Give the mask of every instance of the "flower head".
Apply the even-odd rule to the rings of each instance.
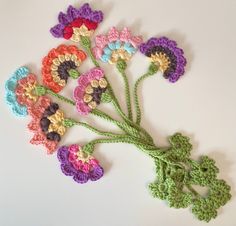
[[[176,82],[179,78],[179,77],[183,75],[185,70],[184,69],[186,65],[186,60],[183,54],[184,54],[182,49],[178,48],[176,42],[165,37],[157,38],[153,38],[155,37],[149,39],[146,43],[142,43],[139,48],[142,53],[151,59],[151,61],[158,65],[159,68],[162,72],[164,77],[167,79],[171,82]]]
[[[93,68],[88,72],[84,74],[82,74],[78,80],[78,86],[75,88],[74,93],[74,98],[76,102],[76,106],[79,113],[83,115],[86,115],[98,105],[101,101],[102,94],[106,91],[108,83],[104,77],[104,73],[102,69],[98,68]]]
[[[98,161],[91,155],[85,153],[79,145],[73,144],[74,145],[67,146],[63,146],[59,148],[57,154],[58,158],[61,163],[61,168],[63,173],[68,176],[73,176],[73,179],[77,182],[83,184],[81,183],[86,183],[88,180],[95,181],[99,179],[103,176],[104,171],[102,167],[100,166]]]
[[[12,78],[8,79],[5,86],[6,90],[6,99],[7,103],[11,106],[14,113],[18,116],[24,116],[28,114],[28,108],[33,106],[37,102],[39,97],[36,92],[35,89],[38,83],[37,84],[36,76],[32,74],[31,75],[27,67],[21,67],[13,73]]]
[[[93,50],[95,55],[97,59],[101,59],[103,62],[116,63],[120,59],[127,61],[129,60],[136,51],[138,47],[141,43],[142,41],[142,37],[140,36],[133,36],[128,28],[126,27],[120,32],[114,27],[112,27],[109,31],[107,35],[98,35],[95,40],[96,44],[96,46]]]
[[[60,12],[58,16],[58,18],[59,24],[56,25],[50,29],[51,34],[55,37],[58,38],[62,38],[69,39],[75,42],[77,42],[80,40],[80,36],[87,36],[87,37],[91,36],[96,29],[99,23],[101,23],[103,19],[103,15],[102,11],[97,11],[92,10],[89,4],[85,3],[78,9],[74,8],[73,6],[69,6],[67,10],[67,13]]]
[[[52,154],[55,150],[58,143],[61,139],[61,137],[65,134],[66,130],[66,126],[64,124],[64,114],[59,108],[58,104],[54,103],[51,102],[49,98],[48,98],[44,96],[43,97],[39,97],[39,99],[37,103],[34,107],[29,109],[29,112],[32,117],[32,120],[28,126],[29,130],[33,132],[35,134],[34,135],[30,142],[37,145],[42,144],[46,147],[47,151],[48,154]]]
[[[79,75],[79,73],[77,69],[85,59],[86,58],[86,54],[81,50],[79,50],[76,46],[72,45],[68,46],[64,45],[61,45],[56,48],[53,48],[43,60],[42,63],[42,71],[43,83],[52,90],[57,93],[61,91],[66,84],[69,77],[77,78]]]

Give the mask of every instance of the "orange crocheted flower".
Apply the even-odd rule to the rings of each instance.
[[[54,103],[52,103],[50,99],[45,96],[41,96],[43,97],[39,97],[38,101],[34,106],[29,108],[28,110],[30,115],[32,116],[32,120],[28,125],[29,130],[33,132],[34,134],[33,138],[30,141],[31,145],[32,144],[38,145],[41,144],[45,146],[48,154],[52,154],[55,151],[58,144],[62,137],[66,131],[66,128],[64,124],[64,114],[59,108],[58,104]]]
[[[65,86],[69,77],[76,78],[78,78],[79,75],[78,68],[81,64],[86,58],[86,54],[81,50],[79,50],[76,46],[72,45],[67,46],[65,45],[61,45],[56,48],[53,48],[43,60],[42,63],[43,64],[42,69],[42,73],[43,81],[44,85],[51,89],[52,90],[57,93],[61,91]]]

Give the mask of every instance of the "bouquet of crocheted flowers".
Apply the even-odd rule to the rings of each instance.
[[[156,180],[149,185],[150,193],[155,197],[166,201],[172,208],[183,208],[190,207],[193,214],[200,220],[209,221],[217,216],[217,209],[226,204],[231,197],[230,192],[230,186],[223,180],[217,179],[218,170],[213,159],[203,155],[199,161],[191,160],[190,155],[192,147],[189,138],[179,133],[169,136],[169,147],[160,147],[155,144],[151,135],[140,125],[141,119],[141,111],[137,93],[140,83],[146,78],[155,75],[159,70],[165,79],[172,83],[177,82],[184,73],[186,62],[183,50],[177,46],[176,42],[165,37],[153,37],[144,42],[141,36],[133,35],[127,27],[120,30],[114,27],[110,28],[107,34],[97,35],[92,45],[92,37],[96,29],[103,19],[103,12],[94,10],[87,3],[78,8],[69,5],[66,13],[60,12],[58,18],[58,23],[50,31],[55,38],[62,38],[72,41],[70,45],[63,44],[51,49],[43,59],[41,68],[42,84],[40,84],[36,76],[30,72],[28,68],[22,67],[15,71],[6,83],[6,100],[17,117],[29,115],[31,119],[28,128],[33,134],[30,143],[36,145],[43,144],[49,155],[56,152],[62,172],[67,176],[71,177],[79,184],[100,179],[104,175],[104,170],[97,160],[92,155],[97,143],[116,143],[120,142],[132,144],[152,158],[156,168]],[[108,121],[116,125],[120,132],[114,133],[107,131],[102,131],[91,125],[72,118],[68,118],[58,104],[51,100],[50,96],[74,106],[80,117],[90,114]],[[62,138],[68,129],[73,126],[82,126],[104,137],[93,140],[84,145],[75,144],[59,146]],[[140,76],[131,91],[126,72],[127,64],[138,50],[151,61],[146,73]],[[110,64],[116,67],[124,82],[127,109],[122,109],[118,99],[107,76],[101,67],[99,61]],[[66,86],[69,79],[74,79],[77,84],[70,99],[59,94]],[[101,109],[103,104],[111,104],[122,120],[116,120]],[[95,67],[82,74],[79,71],[79,67],[87,57],[91,59]],[[203,196],[193,187],[196,185],[208,188],[208,194]],[[132,102],[131,93],[134,98],[134,104]]]

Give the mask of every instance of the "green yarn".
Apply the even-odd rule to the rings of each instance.
[[[120,117],[120,121],[115,119],[105,112],[97,109],[91,110],[91,115],[101,118],[116,125],[119,130],[118,134],[100,130],[86,123],[67,118],[63,121],[64,126],[68,128],[74,126],[82,126],[103,137],[90,141],[83,146],[84,153],[93,154],[96,144],[109,143],[126,143],[134,145],[140,150],[152,158],[156,169],[156,177],[154,182],[149,184],[148,188],[153,197],[166,201],[171,208],[185,208],[189,207],[194,215],[200,220],[209,221],[217,216],[217,210],[228,202],[231,198],[230,187],[224,180],[216,179],[219,172],[214,160],[206,156],[202,156],[198,162],[190,158],[191,155],[192,145],[189,138],[179,133],[175,133],[168,138],[169,144],[165,147],[160,147],[154,143],[153,139],[149,133],[140,125],[141,121],[141,112],[137,93],[140,83],[145,79],[155,74],[158,70],[158,66],[151,63],[146,73],[137,80],[134,86],[134,95],[136,115],[136,120],[133,120],[131,104],[131,98],[128,80],[125,71],[127,65],[125,61],[119,60],[116,65],[124,80],[125,86],[125,93],[128,112],[127,116],[123,111],[108,79],[105,77],[108,82],[107,91],[102,94],[101,102],[106,103],[111,103]],[[43,86],[37,86],[35,92],[39,95],[50,94],[71,105],[75,105],[74,101],[56,93]],[[88,37],[81,37],[80,43],[87,52],[96,67],[100,67],[93,54],[91,48],[91,42]],[[207,195],[202,195],[195,189],[195,185],[205,186],[209,191]]]
[[[121,59],[119,59],[116,65],[116,66],[118,70],[122,76],[125,86],[125,95],[127,107],[128,113],[128,120],[129,118],[132,122],[133,115],[132,114],[131,97],[129,85],[129,82],[126,74],[125,71],[127,67],[127,65],[126,61],[125,61]]]
[[[219,171],[219,170],[215,165],[215,161],[207,156],[202,156],[199,163],[195,161],[192,160],[191,163],[191,168],[192,166],[190,173],[191,179],[191,183],[200,185],[202,186],[210,184],[214,179],[216,179],[217,174]]]
[[[80,73],[75,69],[70,69],[68,72],[70,77],[74,79],[77,79],[80,75]]]
[[[135,103],[136,117],[136,124],[138,124],[139,125],[141,121],[141,112],[138,96],[138,88],[141,82],[145,79],[155,74],[158,70],[158,66],[153,63],[151,63],[148,69],[147,73],[146,73],[139,78],[135,83],[134,88],[134,99]]]

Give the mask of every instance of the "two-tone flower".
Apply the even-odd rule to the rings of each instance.
[[[43,84],[52,90],[57,93],[61,91],[66,85],[69,77],[76,78],[78,78],[79,75],[78,68],[81,64],[86,58],[86,54],[75,46],[73,45],[65,46],[67,45],[61,45],[56,48],[51,49],[48,54],[48,55],[43,58],[42,65],[42,74]]]
[[[163,74],[163,76],[171,82],[176,82],[179,78],[179,77],[183,75],[185,71],[186,61],[183,50],[182,49],[177,47],[177,43],[176,42],[165,37],[156,38],[155,37],[151,38],[146,42],[141,44],[139,48],[141,52],[142,53],[148,57],[149,57],[151,61],[155,63],[159,68],[159,69]]]
[[[56,38],[60,38],[69,39],[75,42],[79,42],[80,40],[80,36],[89,37],[93,34],[99,24],[100,23],[101,23],[103,19],[103,15],[102,11],[100,11],[92,10],[89,4],[85,3],[79,8],[78,9],[72,6],[69,6],[66,13],[60,12],[58,16],[58,18],[59,24],[56,25],[50,29],[51,34]]]
[[[36,76],[30,73],[27,67],[21,67],[13,73],[13,74],[7,81],[5,85],[6,91],[6,101],[11,107],[13,112],[18,116],[25,116],[29,113],[27,109],[35,104],[38,99],[38,97],[36,93],[35,92],[35,88],[37,84],[36,77]]]
[[[56,148],[62,137],[65,133],[66,132],[65,117],[63,111],[59,109],[59,105],[56,103],[51,102],[51,101],[48,97],[42,96],[44,97],[40,97],[37,103],[29,112],[32,117],[32,121],[30,122],[28,126],[29,130],[33,132],[35,134],[34,135],[30,142],[31,143],[36,145],[41,144],[45,146],[48,154],[52,154],[56,149]]]
[[[61,164],[61,169],[63,173],[67,176],[72,176],[75,181],[82,184],[88,182],[88,180],[95,181],[99,179],[103,176],[104,172],[103,168],[100,166],[98,160],[95,159],[92,155],[88,154],[83,151],[83,148],[76,144],[73,144],[69,146],[63,146],[58,149],[57,155],[59,160]]]
[[[76,107],[78,111],[81,115],[86,115],[100,104],[102,96],[102,94],[106,91],[108,84],[105,78],[104,71],[100,68],[94,68],[92,69],[86,73],[81,75],[78,80],[78,86],[75,88],[74,93],[74,98],[76,102]]]
[[[141,43],[142,43],[142,37],[140,36],[133,36],[128,28],[126,27],[120,32],[114,27],[113,27],[109,30],[107,35],[100,35],[96,36],[95,40],[96,46],[93,50],[96,57],[96,58],[101,60],[104,62],[113,63],[117,63],[118,60],[121,59],[125,61],[128,61],[136,51]]]

